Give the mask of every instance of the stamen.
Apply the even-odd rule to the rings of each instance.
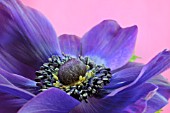
[[[110,68],[107,68],[103,65],[96,65],[90,58],[86,57],[79,56],[79,58],[73,58],[70,56],[63,54],[63,58],[62,58],[58,56],[53,56],[50,58],[48,63],[44,63],[40,68],[40,70],[36,72],[37,77],[36,77],[35,81],[37,82],[37,86],[41,87],[40,88],[40,91],[43,91],[51,87],[55,87],[60,89],[64,91],[69,95],[81,101],[83,100],[87,102],[88,97],[92,97],[94,95],[98,93],[99,89],[103,88],[103,86],[108,84],[110,81],[111,75],[110,70],[111,72]]]

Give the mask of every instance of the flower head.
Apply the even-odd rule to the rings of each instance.
[[[65,34],[57,37],[52,27],[45,17],[37,11],[31,8],[25,6],[18,0],[1,0],[0,3],[0,55],[0,112],[7,113],[59,113],[101,113],[105,112],[110,113],[122,113],[126,112],[131,113],[143,113],[141,112],[151,113],[157,111],[167,104],[170,94],[170,85],[164,77],[159,75],[164,71],[170,67],[170,51],[164,50],[157,55],[149,62],[146,65],[132,62],[129,62],[134,50],[137,32],[137,26],[133,26],[125,28],[120,27],[116,21],[112,20],[105,20],[100,23],[87,32],[81,39],[78,36]]]

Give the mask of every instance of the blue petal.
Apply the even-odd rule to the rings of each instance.
[[[0,22],[1,20],[0,27],[1,25],[0,34],[0,51],[4,50],[4,51],[8,53],[15,59],[27,65],[36,69],[38,69],[40,65],[44,62],[53,54],[58,54],[60,51],[60,49],[58,41],[56,37],[56,35],[52,27],[45,17],[37,11],[28,7],[24,6],[19,0],[1,0],[0,3]],[[14,66],[19,67],[15,62],[7,62],[10,63]],[[11,58],[4,56],[3,56],[7,61]],[[31,75],[27,77],[30,78],[34,78],[35,75]]]
[[[125,90],[120,92],[114,96],[108,96],[102,99],[99,99],[91,98],[87,100],[90,102],[86,103],[84,102],[75,107],[72,111],[72,113],[105,113],[103,112],[110,113],[118,113],[123,109],[127,107],[129,105],[135,102],[141,98],[142,97],[147,96],[149,92],[155,90],[157,88],[156,86],[149,83],[148,83],[141,85],[135,88],[129,90]]]
[[[154,77],[148,81],[147,82],[157,85],[159,88],[157,92],[163,96],[167,99],[169,99],[170,97],[170,84],[167,79],[166,79],[162,76],[160,75],[158,75]]]
[[[134,49],[136,38],[137,30],[137,26],[133,26],[128,28],[121,28],[115,21],[111,20],[105,20],[93,28],[83,36],[82,43],[82,53],[84,56],[88,56],[99,64],[105,64],[105,65],[113,70],[118,68],[124,65],[128,62],[132,55]]]
[[[75,99],[64,92],[56,88],[52,88],[48,90],[41,93],[27,103],[20,109],[18,113],[69,113],[70,110],[74,108],[74,107],[80,103],[80,102]]]
[[[28,100],[34,97],[34,95],[29,92],[28,92],[25,90],[18,88],[15,86],[13,85],[20,84],[19,87],[23,86],[20,83],[20,82],[25,84],[22,84],[24,85],[29,84],[27,85],[29,86],[25,87],[25,89],[29,87],[30,87],[29,83],[32,83],[27,81],[29,80],[27,80],[23,79],[23,78],[16,75],[16,76],[11,74],[5,73],[5,70],[3,73],[1,69],[0,71],[0,113],[16,113],[27,101]]]
[[[17,60],[12,56],[8,53],[3,50],[0,49],[0,68],[2,68],[8,71],[9,72],[16,73],[29,78],[34,78],[36,69],[23,63],[18,60]]]
[[[0,75],[4,78],[3,81],[1,78],[0,84],[4,84],[5,79],[11,84],[12,84],[22,89],[26,90],[35,94],[37,91],[37,89],[36,82],[29,79],[23,77],[19,75],[10,73],[0,68]]]
[[[158,88],[157,92],[147,103],[148,105],[146,111],[149,112],[156,112],[156,111],[161,109],[162,108],[166,105],[168,104],[168,100],[170,97],[170,84],[167,79],[166,80],[163,76],[159,75],[154,77],[148,81],[146,82],[149,82],[158,86]]]
[[[14,85],[10,82],[4,77],[0,74],[0,84]]]
[[[17,112],[27,101],[27,100],[16,97],[8,94],[0,93],[0,113],[17,113]]]
[[[123,111],[119,113],[143,113],[145,110],[147,106],[147,101],[146,100],[142,98],[143,99],[140,99],[136,102],[134,104],[130,105],[126,108],[123,110],[121,110]],[[150,113],[149,111],[148,113]]]
[[[158,93],[156,93],[147,103],[146,113],[153,113],[159,110],[164,107],[164,106],[168,104],[168,100],[160,94]]]
[[[112,96],[121,91],[121,90],[128,89],[132,89],[130,88],[135,87],[139,85],[144,83],[153,77],[160,74],[161,73],[170,67],[170,52],[165,50],[161,52],[156,56],[147,64],[144,66],[143,67],[141,71],[138,75],[136,79],[132,80],[134,81],[129,84],[125,86],[119,88],[111,92],[109,95]],[[123,74],[122,75],[123,77]]]
[[[138,76],[139,75],[142,68],[142,66],[136,66],[138,67],[133,67],[124,69],[113,74],[112,73],[112,77],[110,83],[111,84],[109,84],[103,88],[107,89],[116,89],[120,87],[124,87],[123,86],[128,84],[134,81]]]
[[[95,97],[100,98],[104,97],[109,94],[110,94],[114,93],[113,94],[117,93],[125,88],[126,88],[126,86],[133,82],[138,76],[142,68],[142,66],[137,66],[139,67],[133,67],[124,69],[120,71],[116,72],[113,75],[112,73],[112,77],[109,84],[103,87],[103,90],[102,88],[96,96],[95,94]]]
[[[128,62],[128,63],[121,67],[115,70],[112,70],[111,73],[113,74],[119,71],[129,68],[136,67],[143,66],[143,64],[135,62]]]
[[[74,35],[69,35],[65,34],[60,36],[59,35],[59,40],[61,51],[65,53],[66,54],[73,55],[71,56],[78,57],[80,54],[80,38]]]
[[[140,75],[138,77],[134,82],[133,85],[136,86],[134,85],[139,85],[145,82],[151,78],[157,75],[158,75],[169,68],[170,68],[170,51],[165,50],[161,52],[152,59],[149,63],[145,65],[141,71]]]
[[[146,109],[147,109],[148,105],[147,107],[148,101],[149,100],[152,98],[153,98],[153,96],[157,93],[158,87],[154,86],[157,87],[153,90],[152,90],[146,95],[142,97],[134,103],[133,103],[129,105],[124,109],[122,109],[121,113],[126,113],[124,112],[129,113],[145,113]],[[146,113],[150,113],[151,112],[146,112]]]
[[[22,98],[28,100],[34,97],[35,95],[23,89],[21,89],[15,86],[6,78],[0,74],[0,93],[4,93],[9,94],[16,97]]]
[[[0,91],[1,93],[5,93],[10,94],[16,97],[22,98],[28,100],[29,100],[35,96],[35,95],[29,92],[27,92],[27,91],[16,87],[12,85],[0,84]]]

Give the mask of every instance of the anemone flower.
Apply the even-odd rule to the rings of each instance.
[[[0,0],[0,113],[83,113],[153,113],[167,104],[170,94],[170,85],[166,79],[159,74],[161,73],[170,67],[170,52],[166,50],[162,51],[149,62],[146,65],[133,62],[128,62],[133,54],[137,32],[137,26],[133,26],[125,28],[121,28],[116,21],[110,20],[105,20],[100,23],[87,32],[82,38],[74,35],[69,35],[65,34],[57,37],[51,25],[43,15],[37,11],[29,7],[24,6],[19,0]]]

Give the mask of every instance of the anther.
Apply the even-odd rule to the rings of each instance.
[[[91,97],[96,94],[100,91],[99,89],[103,88],[103,86],[109,83],[112,75],[111,76],[110,68],[107,68],[103,65],[98,65],[93,62],[90,58],[86,57],[79,56],[77,59],[63,53],[63,57],[56,56],[54,55],[50,58],[48,59],[49,63],[45,63],[41,66],[39,71],[35,71],[37,76],[35,80],[37,83],[36,85],[40,88],[40,92],[46,90],[51,87],[55,87],[60,89],[64,91],[69,95],[79,100],[79,101],[83,101],[88,102],[88,98]]]

